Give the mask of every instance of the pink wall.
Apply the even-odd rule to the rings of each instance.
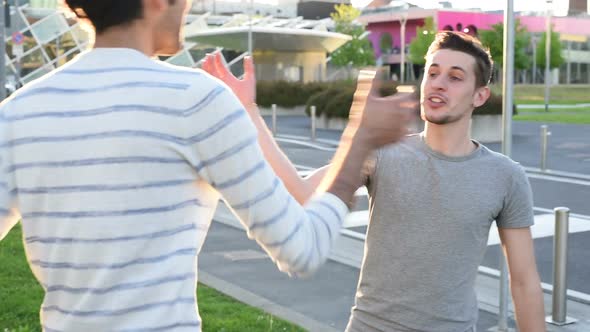
[[[377,58],[381,55],[380,44],[381,35],[386,32],[391,34],[393,41],[393,47],[401,48],[401,40],[400,31],[401,29],[399,21],[391,21],[393,22],[374,23],[369,25],[368,28],[371,32],[368,38],[371,42]],[[407,46],[416,35],[416,29],[424,24],[424,19],[418,19],[416,20],[408,21],[406,24],[406,44]]]
[[[480,30],[490,29],[493,24],[499,23],[503,22],[503,14],[496,14],[477,12],[468,12],[439,10],[437,13],[437,29],[441,30],[444,26],[449,25],[455,27],[457,23],[461,23],[464,28],[471,24],[475,26]],[[387,22],[369,23],[367,29],[371,32],[369,39],[373,45],[377,57],[380,56],[380,37],[383,32],[388,32],[392,35],[394,43],[394,47],[400,47],[400,25],[399,21],[391,21]],[[554,17],[552,21],[556,31],[560,33],[576,35],[590,36],[590,19],[586,19],[571,17]],[[518,16],[524,26],[526,26],[529,32],[541,32],[545,31],[545,17],[541,16]],[[408,20],[406,27],[406,43],[409,44],[416,34],[416,29],[424,24],[424,18]]]
[[[460,22],[465,27],[471,24],[475,25],[480,30],[490,29],[491,25],[503,22],[503,14],[494,14],[474,12],[438,11],[438,30],[442,29],[446,25],[454,26]],[[561,33],[577,35],[590,35],[590,19],[583,19],[571,17],[554,17],[552,21],[556,31]],[[528,32],[541,32],[545,31],[545,17],[539,16],[518,16],[522,24],[527,27]]]

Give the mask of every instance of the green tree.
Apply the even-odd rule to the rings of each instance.
[[[478,34],[483,45],[489,48],[496,69],[502,68],[503,62],[503,47],[504,25],[503,23],[493,24],[491,30],[481,30]],[[526,50],[530,42],[530,34],[525,27],[521,24],[520,20],[516,20],[515,24],[514,65],[515,69],[522,70],[530,68],[531,64],[531,60],[529,55],[527,55]]]
[[[433,17],[427,17],[423,26],[417,28],[417,35],[412,41],[409,46],[409,52],[408,57],[411,62],[417,65],[425,65],[425,56],[430,45],[434,41],[436,30],[435,32]]]
[[[563,64],[565,60],[562,55],[562,47],[559,35],[558,33],[551,30],[551,39],[550,62],[550,69],[559,68]],[[546,60],[545,59],[546,37],[546,32],[544,32],[541,37],[538,44],[537,43],[536,60],[537,64],[540,68],[545,69]]]
[[[349,35],[353,38],[348,42],[336,50],[331,55],[331,63],[339,67],[351,65],[354,67],[360,67],[375,64],[375,58],[373,49],[369,40],[365,37],[361,38],[365,32],[364,26],[358,24],[354,21],[360,16],[361,11],[349,5],[342,4],[335,6],[335,12],[330,15],[335,23],[335,31],[341,33]]]
[[[387,32],[385,32],[381,34],[380,41],[380,47],[381,53],[386,54],[391,52],[393,45],[393,40],[391,34]]]

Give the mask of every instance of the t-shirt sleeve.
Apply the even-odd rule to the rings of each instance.
[[[9,154],[5,152],[7,149],[0,148],[0,240],[3,239],[19,220],[20,216],[15,206],[14,196],[11,193],[14,184],[10,175],[7,171],[7,167]],[[6,126],[0,118],[0,146],[4,146],[7,136]],[[0,117],[2,117],[2,110],[0,110]]]
[[[532,226],[534,224],[533,201],[532,191],[528,179],[524,170],[520,165],[517,165],[514,170],[503,202],[503,206],[496,220],[497,226],[500,228],[520,228]]]
[[[321,193],[312,198],[305,206],[301,206],[290,194],[264,158],[257,140],[257,132],[248,115],[236,97],[222,84],[223,91],[201,111],[210,113],[199,117],[201,127],[204,121],[208,122],[208,128],[197,133],[188,133],[192,137],[200,137],[199,141],[196,145],[198,163],[194,166],[200,176],[219,192],[247,230],[248,236],[256,241],[269,255],[278,266],[281,271],[296,275],[306,275],[317,269],[327,258],[332,245],[340,231],[343,220],[348,211],[347,206],[337,197],[328,193]]]
[[[361,172],[362,185],[366,186],[370,193],[374,188],[373,188],[376,182],[376,172],[380,151],[381,150],[377,150],[372,152],[364,163]]]

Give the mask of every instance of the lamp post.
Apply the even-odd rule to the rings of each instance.
[[[407,20],[407,12],[405,12],[400,20],[401,27],[400,32],[401,53],[400,70],[400,82],[403,84],[405,81],[405,67],[406,63],[405,58],[405,53],[406,49],[405,44],[406,26]]]
[[[513,0],[507,0],[504,15],[504,31],[503,56],[504,60],[503,65],[503,125],[502,153],[510,158],[512,147],[512,123],[513,101],[514,71],[514,56],[515,52],[514,48],[515,34],[514,9]],[[508,304],[510,299],[509,295],[508,270],[505,256],[501,255],[500,268],[500,285],[498,331],[508,331]]]
[[[0,58],[0,102],[6,98],[6,68],[5,55],[6,45],[5,38],[6,40],[5,17],[5,0],[1,0],[0,3],[0,53],[1,51]]]
[[[546,26],[545,64],[545,112],[549,112],[549,101],[551,73],[550,65],[551,47],[551,12],[552,0],[546,0],[547,5]]]
[[[250,0],[249,5],[249,11],[248,9],[249,14],[248,18],[249,22],[248,37],[248,53],[251,57],[252,55],[253,49],[252,30],[252,20],[253,4],[253,0]]]

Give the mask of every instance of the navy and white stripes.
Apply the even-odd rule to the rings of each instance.
[[[21,213],[30,266],[46,291],[42,312],[44,331],[198,331],[200,327],[195,294],[197,258],[220,196],[230,205],[249,228],[248,232],[277,263],[281,270],[294,274],[308,274],[325,260],[347,210],[340,200],[329,194],[319,195],[303,208],[290,195],[264,159],[257,142],[257,132],[240,103],[223,84],[200,71],[174,67],[156,62],[133,50],[119,49],[97,49],[85,53],[52,74],[23,88],[0,111],[0,235],[5,234],[16,221],[13,209]]]

